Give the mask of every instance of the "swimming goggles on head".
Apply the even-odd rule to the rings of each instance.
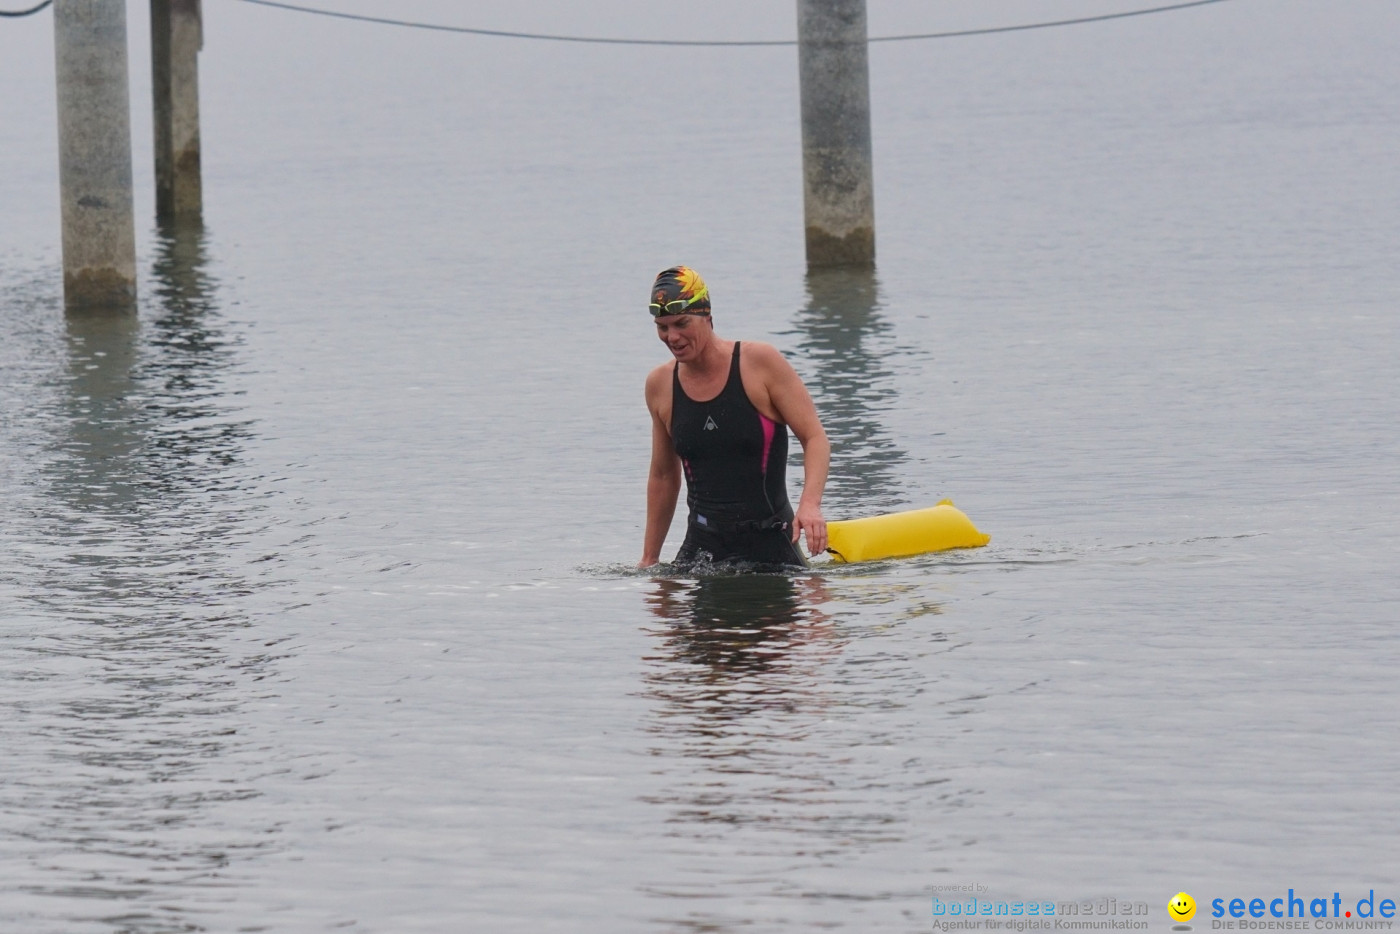
[[[687,314],[706,315],[710,314],[710,308],[687,310],[689,301],[684,299],[677,299],[663,304],[659,303],[651,303],[648,307],[650,312],[653,317]]]

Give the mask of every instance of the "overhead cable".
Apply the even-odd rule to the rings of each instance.
[[[44,1],[29,9],[15,11],[5,10],[0,10],[0,17],[15,18],[28,16],[39,12],[48,7],[52,4],[53,0],[42,0]]]
[[[797,40],[711,40],[643,39],[575,36],[498,30],[427,23],[348,13],[271,0],[240,0],[247,3],[349,20],[438,31],[498,37],[581,43],[625,45],[729,47],[797,46]],[[1228,0],[1192,0],[1188,2],[1108,14],[1019,25],[930,33],[869,37],[867,43],[876,43],[949,38],[992,34],[1073,25],[1154,14],[1224,2]]]

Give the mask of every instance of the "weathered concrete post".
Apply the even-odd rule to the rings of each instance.
[[[803,148],[806,255],[809,268],[855,265],[873,266],[875,255],[871,128],[870,116],[866,0],[797,0]]]
[[[132,309],[135,299],[135,256],[125,0],[56,0],[54,14],[65,305],[71,309],[93,308]]]
[[[163,222],[200,220],[202,213],[202,191],[198,83],[198,53],[202,47],[202,19],[201,0],[151,0],[152,61],[157,219]]]

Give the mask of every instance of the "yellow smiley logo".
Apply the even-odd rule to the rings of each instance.
[[[1193,898],[1183,891],[1177,893],[1167,904],[1169,916],[1175,921],[1181,922],[1188,921],[1195,915],[1196,905]]]

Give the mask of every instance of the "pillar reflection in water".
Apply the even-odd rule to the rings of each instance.
[[[853,268],[810,271],[807,278],[808,301],[795,323],[797,366],[805,378],[832,445],[832,462],[825,507],[829,518],[850,518],[879,513],[902,504],[899,471],[908,457],[889,436],[880,416],[894,404],[893,374],[888,360],[892,342],[891,326],[880,307],[878,283],[873,270]]]
[[[250,637],[247,598],[260,588],[235,552],[259,520],[259,507],[250,505],[239,459],[250,430],[229,404],[227,377],[234,349],[217,324],[216,288],[205,273],[202,233],[179,231],[161,239],[148,300],[158,305],[137,314],[69,314],[64,323],[67,358],[41,411],[27,413],[47,425],[48,448],[23,537],[28,544],[20,623],[7,632],[8,682],[25,687],[0,692],[0,741],[9,752],[0,769],[0,803],[15,841],[6,856],[8,897],[34,916],[67,918],[75,930],[98,919],[121,918],[121,930],[195,930],[237,881],[239,852],[267,848],[270,828],[246,817],[255,775],[268,769],[245,732],[241,708],[252,695],[249,683],[270,673],[264,640]]]
[[[228,500],[220,472],[236,465],[251,426],[239,417],[225,385],[226,372],[234,360],[235,342],[222,330],[215,305],[216,285],[206,273],[205,234],[197,223],[164,227],[153,269],[161,313],[154,321],[149,340],[154,357],[143,373],[159,391],[152,403],[163,408],[164,430],[152,435],[152,453],[161,465],[157,472],[167,480],[167,489],[182,487],[197,496]]]

